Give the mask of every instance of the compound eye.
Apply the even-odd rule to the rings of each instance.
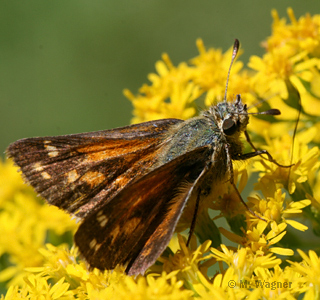
[[[237,126],[235,122],[231,119],[227,119],[223,121],[223,132],[227,135],[232,135],[236,132],[237,128]]]

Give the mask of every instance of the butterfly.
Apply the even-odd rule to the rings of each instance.
[[[110,130],[51,137],[41,137],[21,139],[10,145],[7,150],[7,154],[20,168],[26,181],[48,202],[83,220],[75,235],[75,243],[83,256],[92,268],[105,269],[113,269],[118,265],[126,265],[126,272],[130,275],[143,274],[153,264],[166,248],[174,232],[175,228],[188,201],[192,199],[196,202],[195,211],[190,230],[194,229],[198,207],[202,199],[214,195],[214,185],[229,180],[239,197],[243,201],[233,181],[233,160],[245,160],[258,155],[266,154],[269,160],[275,162],[266,150],[257,150],[251,142],[246,130],[250,118],[244,103],[238,94],[233,102],[223,101],[203,112],[198,116],[185,121],[177,119],[162,119]],[[243,147],[240,137],[243,132],[254,151],[243,155]],[[235,40],[230,68],[239,48],[239,41]],[[281,112],[275,108],[262,113],[277,116]]]

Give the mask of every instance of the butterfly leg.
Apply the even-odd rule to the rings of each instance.
[[[196,200],[194,212],[190,228],[188,237],[187,244],[185,245],[189,246],[190,241],[195,228],[196,222],[199,206],[201,190],[199,190],[197,194],[197,198]]]
[[[245,207],[251,214],[260,219],[265,221],[267,221],[259,216],[249,208],[243,199],[235,183],[234,182],[234,178],[233,167],[230,153],[229,148],[230,146],[227,144],[225,144],[225,148],[227,156],[227,165],[230,176],[229,180],[235,191],[237,195]],[[242,157],[238,159],[247,159],[251,157],[258,156],[256,155],[264,154],[263,150],[256,150],[258,151],[238,156],[240,157]]]
[[[197,191],[197,195],[194,212],[192,220],[190,227],[187,243],[186,245],[188,246],[190,242],[191,238],[195,228],[197,216],[198,213],[200,200],[201,190],[200,185]],[[196,186],[202,176],[209,170],[211,165],[211,161],[209,161],[204,168],[196,180],[193,184],[193,188],[191,190]]]
[[[253,144],[251,141],[251,140],[247,131],[245,131],[245,136],[247,141],[250,145],[255,151],[254,152],[245,154],[239,155],[239,160],[243,160],[251,158],[259,155],[266,154],[268,157],[268,159],[262,156],[261,156],[262,158],[271,162],[275,164],[280,167],[288,168],[294,165],[295,164],[286,165],[282,165],[277,162],[271,155],[267,150],[257,150],[257,149]]]

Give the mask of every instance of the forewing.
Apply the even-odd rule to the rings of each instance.
[[[80,251],[91,266],[101,269],[112,269],[119,264],[127,264],[127,270],[129,274],[136,274],[143,273],[152,264],[163,251],[169,242],[180,216],[187,201],[192,184],[197,178],[210,158],[212,150],[207,145],[180,156],[175,159],[156,169],[129,185],[96,212],[88,216],[80,226],[75,236],[75,241]]]
[[[140,176],[154,163],[156,151],[163,140],[168,129],[173,125],[183,121],[175,119],[164,119],[115,129],[95,132],[53,137],[43,137],[22,139],[10,145],[7,150],[8,156],[13,158],[14,162],[18,165],[27,181],[34,187],[36,191],[50,203],[75,214],[79,217],[84,217],[89,213],[99,208],[103,201],[107,201],[131,181]]]

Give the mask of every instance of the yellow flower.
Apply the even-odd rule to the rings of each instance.
[[[36,197],[35,193],[29,186],[23,185],[21,178],[17,172],[17,168],[9,161],[0,165],[0,175],[5,180],[0,183],[0,194],[2,195],[0,211],[0,223],[1,227],[0,244],[0,254],[8,254],[10,259],[10,266],[0,271],[0,281],[5,281],[10,280],[8,284],[20,284],[23,282],[24,270],[27,267],[36,267],[43,265],[43,257],[39,254],[38,249],[44,245],[48,234],[60,236],[70,231],[74,232],[77,226],[74,221],[70,221],[70,216],[57,208],[52,206],[44,205],[42,200]],[[3,182],[6,185],[2,186]]]
[[[139,276],[136,281],[133,277],[127,276],[113,286],[112,285],[113,290],[111,296],[108,290],[111,286],[104,290],[99,291],[99,293],[93,293],[89,296],[91,300],[94,295],[93,299],[107,299],[142,300],[146,299],[155,300],[159,299],[160,300],[173,300],[177,299],[182,300],[189,300],[193,299],[193,292],[183,289],[183,282],[176,279],[175,272],[170,274],[163,273],[159,276],[156,277],[151,275],[147,275],[146,277]]]
[[[320,57],[320,16],[318,15],[310,16],[310,14],[306,14],[305,16],[301,16],[298,21],[294,15],[292,8],[288,8],[287,12],[292,24],[287,25],[284,19],[280,20],[278,14],[276,10],[272,10],[272,14],[274,21],[272,28],[272,36],[268,40],[266,44],[267,51],[272,51],[272,49],[277,48],[283,47],[288,44],[294,51],[294,53],[298,53],[302,51],[307,51],[311,56]]]
[[[4,162],[0,159],[0,207],[2,208],[5,204],[5,202],[12,198],[17,192],[18,191],[28,191],[31,193],[32,189],[24,184],[22,179],[16,168],[13,166],[13,162],[10,160],[8,160]]]
[[[267,52],[262,58],[252,57],[249,64],[250,70],[243,69],[243,64],[236,60],[231,72],[228,95],[240,94],[252,112],[257,110],[257,103],[262,103],[263,109],[276,108],[282,110],[283,116],[252,117],[248,127],[255,145],[267,150],[280,165],[257,156],[254,163],[233,162],[234,183],[242,195],[248,195],[248,211],[240,200],[238,194],[228,180],[230,174],[219,184],[215,184],[214,197],[200,203],[195,230],[188,248],[183,237],[178,235],[178,243],[171,242],[170,246],[144,276],[131,277],[124,274],[124,266],[102,272],[96,269],[88,270],[85,262],[78,258],[77,251],[66,244],[78,226],[67,215],[55,208],[44,205],[41,199],[36,197],[31,188],[24,185],[10,162],[0,163],[0,259],[6,263],[0,274],[0,281],[8,281],[9,290],[1,299],[165,299],[266,299],[293,299],[301,295],[309,299],[319,298],[320,261],[314,251],[309,251],[309,256],[298,250],[303,261],[299,263],[291,261],[289,266],[281,270],[280,264],[286,263],[284,256],[293,255],[296,246],[288,239],[284,240],[288,224],[295,230],[304,231],[308,228],[295,218],[303,215],[311,220],[314,232],[320,236],[320,199],[319,144],[320,78],[320,15],[307,15],[297,19],[289,8],[291,24],[287,24],[273,11],[273,33],[264,44]],[[206,49],[201,39],[196,42],[200,54],[187,63],[183,62],[174,67],[166,53],[156,65],[156,74],[149,74],[150,85],[142,85],[137,96],[125,89],[125,94],[134,105],[134,123],[168,117],[186,119],[196,115],[196,101],[202,96],[207,106],[224,97],[226,80],[231,56],[231,49],[224,53],[218,49]],[[181,231],[189,227],[194,214],[194,203],[188,203],[176,231]],[[297,129],[294,147],[291,139],[301,101],[302,105],[301,120]],[[240,246],[234,247],[221,242],[221,235]],[[255,181],[256,194],[250,194],[250,183]],[[222,212],[216,218],[212,217],[210,209]],[[248,145],[245,153],[253,151]],[[214,266],[217,274],[211,277]],[[260,100],[268,98],[268,104]],[[288,249],[282,246],[288,242]]]
[[[137,96],[133,95],[128,89],[124,90],[124,94],[132,103],[134,107],[132,123],[136,123],[146,121],[164,118],[175,118],[186,119],[194,116],[196,112],[194,101],[198,99],[203,93],[207,92],[205,103],[209,107],[214,101],[224,96],[227,75],[230,64],[232,49],[229,49],[226,53],[222,54],[221,50],[210,49],[206,50],[201,39],[197,39],[197,45],[200,55],[190,60],[190,64],[180,63],[176,68],[170,60],[167,54],[162,55],[163,60],[156,63],[156,69],[159,74],[149,74],[148,78],[151,82],[151,85],[143,85]],[[230,88],[229,94],[242,93],[248,95],[246,102],[250,102],[253,98],[249,93],[250,89],[249,84],[249,76],[246,71],[241,74],[237,74],[242,67],[242,62],[236,62],[232,69],[232,88]]]
[[[210,281],[199,272],[199,277],[201,281],[201,284],[195,284],[194,289],[201,299],[209,300],[214,299],[245,299],[249,294],[250,296],[249,290],[243,289],[238,289],[239,283],[238,277],[235,273],[235,268],[229,267],[224,274],[218,274],[214,277],[213,282]]]
[[[246,210],[245,206],[244,206],[239,197],[233,186],[228,182],[223,182],[218,186],[216,187],[213,201],[209,203],[203,203],[202,205],[210,208],[216,210],[221,211],[221,215],[228,218],[232,218],[240,214],[245,214]],[[248,171],[245,164],[240,165],[242,166],[235,165],[239,168],[234,168],[234,183],[236,186],[239,181],[237,188],[240,193],[241,194],[247,184],[248,178]]]
[[[277,183],[279,187],[286,187],[291,195],[294,193],[297,187],[302,190],[306,190],[301,184],[307,181],[313,182],[316,174],[320,166],[320,151],[318,147],[309,148],[308,143],[312,140],[315,133],[315,128],[309,128],[311,129],[298,134],[293,142],[291,137],[287,134],[271,140],[265,131],[265,139],[268,145],[261,146],[270,153],[272,153],[273,159],[284,166],[292,166],[290,167],[284,167],[278,166],[274,163],[260,158],[253,165],[253,171],[260,172],[260,179],[255,188],[263,190],[264,194],[267,196],[272,196],[275,190],[270,189],[269,184],[273,182]],[[294,151],[292,155],[292,143],[294,143]]]
[[[205,102],[206,106],[211,106],[216,99],[222,102],[225,92],[226,81],[233,49],[231,48],[225,53],[223,55],[221,49],[206,49],[201,39],[197,39],[197,46],[200,55],[190,60],[190,64],[194,66],[191,79],[198,85],[200,86],[203,91],[207,92],[206,98]],[[231,76],[232,86],[230,84],[228,94],[230,95],[240,94],[247,99],[245,101],[249,101],[246,96],[250,89],[247,71],[239,74],[244,63],[237,61],[232,66]],[[241,54],[241,49],[239,53]]]
[[[288,14],[291,20],[291,24],[287,26],[284,20],[280,20],[276,11],[273,11],[274,24],[273,27],[273,35],[264,43],[268,51],[262,58],[255,56],[250,57],[249,67],[258,72],[251,78],[253,89],[257,94],[264,98],[269,98],[270,106],[279,109],[284,113],[276,118],[284,120],[292,119],[295,123],[297,116],[296,108],[298,110],[299,102],[299,97],[302,104],[302,112],[309,114],[307,117],[302,114],[301,119],[306,125],[310,120],[310,115],[318,116],[320,110],[319,83],[320,49],[320,19],[318,14],[311,18],[310,15],[303,16],[298,20],[295,19],[292,9],[288,9]],[[263,128],[268,128],[273,134],[278,132],[279,124],[276,123],[272,125],[253,118],[249,127],[251,131],[259,132]],[[293,129],[292,124],[289,128],[290,123],[286,123],[286,130]],[[319,127],[317,119],[312,120]],[[319,141],[320,139],[317,134],[314,139]]]
[[[304,299],[320,299],[320,259],[317,255],[314,250],[309,250],[309,256],[302,251],[298,249],[298,251],[303,260],[301,263],[289,261],[296,272],[300,274],[299,283],[304,286],[301,290],[302,292],[306,292]]]
[[[287,216],[292,216],[292,214],[297,214],[302,213],[302,209],[309,205],[310,205],[311,201],[306,199],[304,200],[293,202],[295,201],[285,201],[285,193],[282,193],[281,189],[277,189],[274,193],[273,197],[265,195],[266,199],[262,199],[258,196],[254,197],[248,197],[249,201],[253,203],[257,209],[266,220],[274,221],[279,225],[281,221],[291,225],[296,229],[303,231],[307,230],[307,227],[295,221],[291,220],[287,220]]]
[[[314,80],[315,76],[318,76],[318,72],[313,69],[320,64],[320,59],[309,58],[300,54],[295,56],[290,56],[290,51],[284,47],[267,53],[261,58],[254,56],[250,58],[249,67],[250,67],[258,72],[251,78],[252,82],[253,88],[257,94],[269,99],[270,106],[276,108],[286,113],[276,118],[281,119],[286,119],[290,118],[296,121],[297,115],[295,109],[287,105],[286,101],[281,101],[281,99],[286,99],[294,93],[294,87],[299,93],[299,97],[301,97],[301,102],[305,111],[310,114],[317,115],[320,107],[320,100],[311,95],[304,85],[306,81],[311,84]]]
[[[24,278],[25,283],[24,287],[20,289],[16,286],[10,286],[10,287],[4,299],[6,300],[21,299],[52,299],[52,300],[56,299],[67,300],[72,299],[76,299],[71,291],[69,291],[69,284],[64,282],[64,278],[61,278],[59,281],[52,285],[45,278],[38,276],[30,275]]]
[[[294,295],[299,294],[302,292],[300,288],[299,279],[299,274],[290,268],[286,267],[283,271],[279,266],[275,266],[273,270],[267,270],[263,268],[258,267],[256,270],[256,276],[252,277],[250,281],[250,285],[253,293],[259,298],[272,299],[279,299],[295,299]]]
[[[167,54],[162,54],[163,61],[158,61],[156,64],[156,69],[159,75],[155,74],[150,74],[148,77],[152,84],[150,86],[144,85],[140,90],[140,95],[135,96],[128,90],[124,90],[124,94],[132,103],[134,107],[133,113],[135,117],[133,118],[132,123],[136,123],[146,121],[164,118],[175,118],[186,119],[195,115],[196,111],[193,105],[193,101],[198,98],[201,94],[199,87],[190,81],[192,70],[187,64],[182,63],[177,67],[173,66]]]
[[[259,212],[264,219],[259,219],[251,214],[247,213],[247,230],[243,230],[243,236],[236,235],[223,228],[220,228],[221,233],[230,240],[250,248],[255,253],[266,253],[270,252],[282,255],[293,255],[293,251],[282,247],[274,247],[283,237],[286,233],[285,228],[286,230],[287,223],[297,230],[304,231],[308,229],[306,226],[294,220],[287,219],[294,214],[302,213],[302,208],[310,205],[311,201],[309,200],[304,200],[296,202],[285,202],[285,194],[280,189],[275,190],[274,197],[266,196],[266,199],[263,199],[258,196],[248,198],[250,207],[255,211]],[[268,186],[270,187],[271,181]],[[269,223],[270,227],[267,227]]]
[[[233,268],[239,280],[250,278],[253,273],[257,267],[270,268],[280,264],[281,260],[274,257],[272,253],[265,255],[261,252],[254,253],[250,248],[239,248],[235,251],[227,248],[223,243],[221,246],[222,252],[216,249],[211,248],[212,256],[218,260],[225,262],[228,266]]]
[[[172,257],[171,255],[167,258],[163,256],[159,258],[159,261],[163,263],[163,270],[167,273],[176,272],[177,279],[183,280],[185,284],[190,287],[195,283],[199,282],[199,278],[197,276],[199,270],[202,274],[206,274],[208,269],[212,265],[212,261],[206,261],[209,257],[204,254],[209,250],[211,243],[212,242],[208,241],[197,247],[194,237],[191,240],[191,246],[187,247],[184,238],[180,235],[178,235],[178,239],[180,248]]]

